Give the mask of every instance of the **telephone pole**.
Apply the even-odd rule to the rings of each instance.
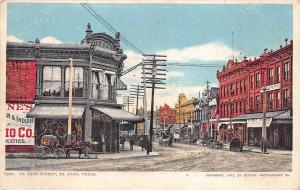
[[[266,129],[266,92],[267,88],[266,87],[262,87],[261,92],[262,92],[263,100],[263,110],[262,127],[262,134],[261,151],[263,153],[267,153],[267,143],[266,132],[267,134]]]
[[[144,88],[139,85],[130,85],[132,86],[130,90],[130,95],[134,97],[136,97],[136,115],[138,115],[138,110],[139,98],[144,96]],[[135,126],[135,133],[137,136],[137,123]]]
[[[149,152],[152,152],[152,146],[153,132],[154,102],[154,95],[155,89],[165,89],[165,87],[159,85],[165,85],[166,83],[162,81],[166,80],[165,75],[166,77],[166,69],[161,69],[167,65],[165,64],[160,62],[165,62],[166,60],[167,59],[162,59],[160,58],[165,58],[168,56],[162,55],[158,55],[154,54],[150,55],[144,55],[146,54],[142,55],[149,58],[149,59],[143,61],[144,70],[143,73],[144,84],[151,84],[151,86],[146,86],[146,88],[150,88],[152,89],[151,94],[151,110],[150,129],[149,133],[150,137],[149,139],[150,141],[149,148],[147,148],[147,154],[149,154]]]
[[[127,111],[130,112],[130,106],[134,105],[134,97],[128,96],[123,96],[123,103],[124,109],[125,111],[127,106]]]

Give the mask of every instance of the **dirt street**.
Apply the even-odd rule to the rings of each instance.
[[[113,155],[109,157],[102,157],[102,155],[98,155],[98,159],[47,159],[43,160],[32,158],[6,158],[6,169],[11,170],[54,170],[91,171],[189,171],[212,172],[287,172],[292,170],[292,155],[270,154],[262,154],[250,152],[233,152],[223,149],[213,149],[206,147],[181,144],[173,144],[173,147],[162,147],[154,143],[154,147],[153,151],[158,152],[158,156],[146,156],[120,158]],[[118,154],[125,154],[122,152]]]

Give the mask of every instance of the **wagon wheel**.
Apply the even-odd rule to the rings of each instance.
[[[54,150],[54,151],[56,158],[63,158],[65,154],[64,148],[58,148]]]
[[[45,158],[51,154],[52,154],[52,153],[49,147],[45,146],[43,146],[43,156],[42,154],[43,158]]]
[[[44,150],[43,146],[37,146],[36,149],[36,154],[37,158],[43,158],[43,156],[45,153],[44,154]]]

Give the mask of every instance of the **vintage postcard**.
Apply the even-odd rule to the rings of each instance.
[[[71,2],[23,2],[3,1],[1,5],[1,46],[1,153],[1,189],[121,189],[300,189],[299,172],[299,117],[297,106],[299,91],[297,87],[299,80],[299,1],[284,1],[259,3],[237,2],[182,2],[178,3],[164,2]]]

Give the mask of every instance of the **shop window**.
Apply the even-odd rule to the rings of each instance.
[[[273,93],[269,93],[268,96],[268,109],[271,110],[273,109]]]
[[[45,96],[60,96],[61,88],[61,67],[59,66],[44,66],[43,69],[43,86],[42,95]]]
[[[289,65],[290,64],[286,63],[284,65],[284,80],[288,80],[289,79],[289,75],[288,77],[289,73]]]
[[[274,75],[272,67],[270,70],[269,68],[268,75],[268,80],[270,85],[273,84],[273,79]]]
[[[255,75],[256,81],[255,82],[256,88],[260,87],[261,83],[261,77],[260,73],[258,73]]]
[[[83,68],[81,67],[73,67],[72,86],[72,96],[77,97],[83,97]],[[65,71],[65,97],[68,97],[69,93],[69,86],[70,82],[69,75],[70,69],[68,66]]]
[[[279,82],[280,82],[280,66],[277,67],[276,81]]]

